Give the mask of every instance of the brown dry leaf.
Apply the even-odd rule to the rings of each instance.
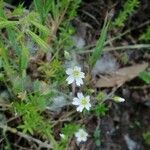
[[[101,78],[96,82],[95,86],[99,88],[119,86],[123,85],[124,83],[138,76],[140,72],[144,71],[148,66],[148,63],[144,63],[142,64],[134,65],[129,67],[125,67],[120,69],[111,75],[109,76],[107,75],[102,78]]]

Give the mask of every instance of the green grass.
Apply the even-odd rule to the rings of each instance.
[[[103,51],[104,46],[107,36],[107,34],[108,28],[110,24],[110,19],[109,21],[106,15],[106,17],[101,31],[100,36],[96,44],[96,45],[92,51],[92,56],[90,58],[90,63],[93,67],[94,66],[96,62],[100,57]]]
[[[132,15],[135,10],[135,7],[136,9],[139,5],[140,1],[138,0],[128,0],[124,3],[123,8],[119,13],[118,16],[117,16],[112,24],[114,26],[118,27],[122,27],[126,24],[125,23],[130,15]]]
[[[105,101],[107,99],[112,99],[112,93],[107,95],[103,91],[97,94],[91,83],[91,70],[97,61],[105,51],[113,51],[129,49],[150,49],[150,44],[137,43],[132,45],[128,45],[113,47],[105,47],[111,42],[122,38],[125,33],[121,33],[115,37],[107,39],[110,30],[111,20],[109,20],[108,15],[106,15],[102,28],[99,32],[100,34],[95,46],[91,49],[82,48],[81,50],[77,50],[71,37],[77,32],[70,22],[76,18],[78,9],[81,5],[81,0],[54,0],[48,1],[34,0],[31,9],[27,10],[20,5],[8,13],[5,11],[3,1],[0,1],[0,72],[0,85],[4,86],[10,95],[8,104],[3,104],[0,100],[0,105],[4,111],[9,112],[10,116],[17,118],[11,128],[11,124],[3,124],[0,121],[0,127],[4,132],[8,131],[21,137],[28,141],[29,139],[34,143],[38,144],[38,146],[60,150],[64,150],[68,148],[71,140],[74,139],[75,132],[81,127],[86,128],[85,123],[89,116],[94,116],[99,119],[107,115],[109,109]],[[75,84],[68,85],[66,81],[67,76],[65,72],[66,68],[66,64],[79,64],[78,57],[81,53],[85,55],[85,61],[87,63],[85,68],[80,64],[83,67],[86,78],[82,87],[76,88]],[[89,94],[92,102],[92,107],[91,111],[85,111],[81,114],[77,113],[72,105],[72,101],[77,91],[83,91],[87,94]],[[136,0],[128,0],[124,5],[118,16],[112,24],[118,29],[123,26],[130,15],[132,15],[139,2]],[[66,107],[59,109],[64,112],[58,118],[55,116],[55,112],[51,112],[49,109],[55,98],[63,97],[67,102]],[[92,137],[99,148],[101,144],[101,131],[97,126],[93,132]],[[149,72],[147,71],[140,74],[140,78],[149,84]],[[146,31],[141,37],[141,39],[147,41],[149,32]],[[11,147],[7,136],[5,133],[4,138],[7,147]],[[65,140],[61,139],[58,135],[60,133],[65,134],[66,138]],[[55,132],[57,126],[59,126],[57,136]],[[86,54],[90,52],[90,56]],[[88,72],[86,68],[90,68]]]

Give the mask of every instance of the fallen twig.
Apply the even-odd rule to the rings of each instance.
[[[133,45],[129,45],[114,47],[106,47],[102,50],[105,51],[113,51],[118,50],[131,49],[139,49],[139,50],[143,48],[144,49],[145,48],[150,49],[150,44],[137,44]],[[93,49],[91,50],[79,51],[78,53],[82,54],[87,53],[92,53],[93,51]]]
[[[30,142],[31,141],[32,141],[38,144],[40,148],[45,148],[52,149],[53,148],[52,145],[49,144],[41,141],[42,140],[39,140],[29,135],[28,135],[16,130],[15,128],[12,128],[6,125],[0,124],[0,128],[4,130],[4,131],[8,131],[12,133],[16,134],[21,137],[26,139],[26,140]]]
[[[150,88],[150,85],[144,85],[142,86],[135,86],[127,87],[130,89],[146,89]]]

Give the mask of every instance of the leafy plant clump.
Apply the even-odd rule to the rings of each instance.
[[[24,147],[28,146],[37,149],[44,148],[58,150],[64,150],[69,149],[73,142],[78,146],[82,143],[86,142],[89,138],[93,139],[97,147],[100,147],[102,142],[101,140],[102,136],[100,126],[100,120],[106,116],[109,112],[109,108],[107,102],[114,103],[121,103],[125,101],[125,99],[115,95],[115,91],[110,92],[102,91],[97,92],[95,87],[93,87],[92,70],[105,49],[105,47],[109,41],[107,37],[110,25],[113,24],[116,26],[123,26],[125,21],[138,5],[139,4],[138,0],[128,0],[124,5],[123,9],[113,23],[109,17],[109,12],[106,16],[98,39],[95,46],[90,51],[91,54],[85,56],[83,64],[79,61],[80,53],[84,54],[87,50],[84,48],[78,49],[73,37],[76,33],[76,30],[72,24],[72,22],[77,16],[78,9],[81,5],[82,0],[47,0],[43,1],[39,0],[34,0],[31,6],[28,10],[21,5],[7,9],[6,9],[4,1],[0,1],[0,79],[0,85],[4,90],[4,94],[0,96],[0,115],[2,114],[3,121],[0,121],[0,132],[3,138],[2,143],[9,149],[14,146],[21,143]],[[89,132],[88,125],[89,118],[95,116],[97,121],[93,133]],[[139,77],[149,84],[149,76],[148,72],[144,72]],[[10,141],[10,137],[14,136],[15,134],[18,142]],[[140,47],[150,47],[149,45],[143,45]],[[116,36],[112,41],[118,39]]]
[[[144,83],[150,84],[150,71],[143,71],[145,72],[141,72],[139,75],[140,78],[144,81],[146,82]]]
[[[117,19],[116,17],[113,23],[113,25],[117,27],[121,27],[124,26],[125,22],[128,18],[129,15],[132,15],[135,10],[135,8],[137,8],[140,2],[138,1],[140,0],[127,0],[123,6],[123,10],[120,11],[117,17]]]
[[[146,131],[148,132],[143,133],[144,142],[148,145],[150,145],[150,131]]]
[[[146,41],[146,42],[150,41],[150,25],[145,29],[147,30],[143,33],[142,34],[140,37],[140,40]]]

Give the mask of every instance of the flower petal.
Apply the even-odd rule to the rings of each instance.
[[[81,99],[84,97],[82,93],[78,92],[77,95],[78,98]]]
[[[70,68],[69,67],[66,71],[66,74],[70,75],[71,73],[72,75],[73,70]]]
[[[80,104],[80,100],[78,98],[74,98],[72,104],[75,105],[79,105]]]
[[[91,104],[89,103],[84,107],[89,111],[90,110]]]
[[[85,77],[85,74],[82,72],[80,72],[80,77],[83,78]]]
[[[82,141],[81,137],[77,137],[77,142],[81,143],[80,142]]]
[[[79,105],[76,110],[79,112],[82,112],[84,108],[82,105]]]
[[[83,80],[80,78],[76,78],[75,81],[76,79],[76,83],[79,87],[82,83],[83,85]]]
[[[70,76],[65,80],[69,83],[67,84],[70,84],[74,82],[74,78],[71,76]]]
[[[90,96],[86,96],[87,101],[89,102],[90,100]]]
[[[81,68],[77,66],[76,67],[75,65],[74,70],[81,72]]]
[[[76,132],[75,135],[75,137],[79,137],[80,133],[79,135],[79,132]]]

